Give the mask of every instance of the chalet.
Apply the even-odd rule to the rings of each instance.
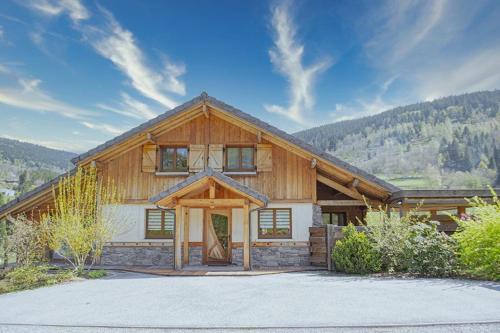
[[[100,178],[113,180],[125,196],[118,212],[129,222],[106,247],[101,259],[101,264],[119,266],[127,265],[172,266],[179,269],[187,265],[238,265],[248,270],[253,267],[310,266],[310,227],[326,224],[344,225],[349,222],[357,223],[366,214],[366,203],[376,207],[393,207],[402,213],[424,202],[418,209],[430,211],[433,217],[454,229],[448,216],[439,212],[452,209],[456,214],[464,213],[468,203],[463,197],[490,196],[487,191],[448,191],[404,190],[363,171],[207,94],[203,94],[73,159],[75,166],[95,166]],[[52,205],[52,186],[59,182],[60,177],[0,207],[0,219],[19,214],[45,210]]]

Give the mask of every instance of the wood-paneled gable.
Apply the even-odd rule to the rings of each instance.
[[[288,200],[311,201],[313,193],[313,181],[311,165],[310,161],[290,151],[273,144],[272,149],[272,171],[259,172],[255,175],[231,175],[234,179],[266,195],[272,200]],[[110,177],[123,191],[125,199],[130,202],[146,200],[155,195],[184,180],[186,176],[160,176],[153,173],[142,172],[142,146],[138,146],[102,164],[102,174],[104,178]],[[155,137],[155,143],[159,146],[173,144],[203,144],[208,148],[208,144],[250,144],[257,145],[258,143],[271,144],[265,140],[260,141],[257,135],[218,117],[211,115],[207,117],[203,113],[188,122]]]

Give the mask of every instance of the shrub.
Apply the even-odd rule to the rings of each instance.
[[[16,256],[18,264],[28,266],[35,262],[44,260],[46,247],[48,242],[42,224],[29,219],[22,215],[21,215],[16,218],[11,220],[11,235],[8,237],[7,252],[13,252]]]
[[[473,216],[462,216],[462,220],[456,219],[459,225],[458,232],[452,236],[458,241],[458,258],[462,268],[466,273],[475,277],[496,280],[500,280],[500,202],[495,194],[492,203],[488,203],[478,198],[474,198],[471,202],[475,208]]]
[[[456,258],[455,254],[456,248],[456,242],[449,236],[437,230],[438,222],[430,222],[426,223],[421,223],[411,226],[409,240],[408,238],[409,260],[408,272],[424,276],[440,277],[449,276],[455,272],[456,266]]]
[[[107,273],[105,270],[100,269],[98,270],[92,270],[88,272],[87,277],[90,279],[96,279],[104,277],[108,274]]]
[[[73,272],[66,270],[59,271],[54,273],[49,273],[50,266],[20,266],[6,274],[9,290],[19,290],[30,289],[43,286],[51,285],[70,280],[74,277]]]
[[[384,211],[374,212],[370,207],[365,219],[365,223],[367,227],[366,233],[373,246],[378,253],[381,261],[381,270],[389,273],[398,272],[404,272],[408,270],[409,259],[408,242],[410,235],[410,228],[413,222],[411,215],[407,217],[400,218],[399,214],[389,214]]]
[[[332,256],[337,270],[342,272],[360,274],[364,274],[376,272],[380,271],[380,259],[377,252],[373,247],[372,244],[363,232],[358,232],[352,224],[350,224],[343,228],[344,238],[336,242],[336,244],[332,252]]]

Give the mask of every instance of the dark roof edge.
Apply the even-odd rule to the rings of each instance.
[[[394,201],[399,199],[410,198],[424,199],[427,198],[471,198],[477,196],[477,197],[490,198],[494,196],[491,191],[487,189],[417,189],[415,190],[401,190],[393,193],[390,198],[390,201]],[[493,189],[496,193],[500,193],[500,188],[495,188]]]
[[[258,200],[263,202],[267,205],[269,199],[266,195],[262,194],[255,190],[223,174],[209,167],[203,171],[196,174],[187,178],[183,181],[166,190],[161,192],[157,195],[150,198],[149,201],[155,203],[172,194],[206,177],[212,177],[216,178],[225,183],[241,191]]]

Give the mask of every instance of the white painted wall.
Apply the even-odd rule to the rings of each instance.
[[[128,205],[120,205],[116,208],[119,215],[117,225],[117,235],[113,238],[112,242],[168,242],[173,240],[157,239],[145,239],[145,210],[157,208],[153,205],[138,205],[130,204]],[[309,227],[312,226],[312,204],[308,203],[271,203],[267,204],[269,208],[292,208],[292,239],[258,239],[258,213],[255,211],[251,213],[251,241],[277,241],[281,242],[292,241],[309,241]],[[189,240],[192,242],[203,242],[203,209],[199,208],[191,208],[189,211]],[[236,208],[232,210],[232,242],[243,242],[243,209]],[[183,227],[181,230],[181,238],[183,231]],[[252,205],[252,209],[257,207]]]

